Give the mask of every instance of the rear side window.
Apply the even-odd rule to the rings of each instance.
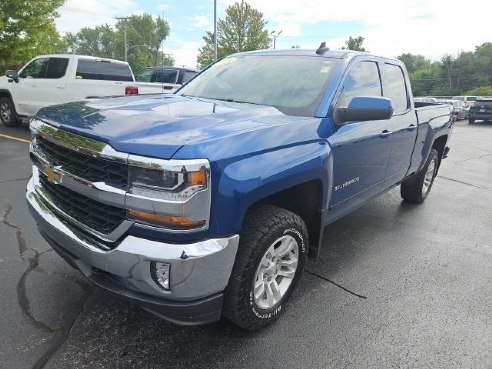
[[[351,70],[346,77],[343,84],[343,89],[337,104],[337,107],[347,107],[353,97],[358,96],[381,96],[382,94],[380,78],[378,66],[376,62],[362,61],[353,68]]]
[[[98,60],[88,60],[80,59],[78,62],[76,76],[77,79],[103,80],[112,81],[133,81],[132,73],[128,65],[124,64]]]
[[[46,73],[46,78],[51,79],[57,79],[62,77],[65,76],[68,64],[68,59],[66,58],[49,58]]]
[[[187,82],[194,77],[197,73],[195,72],[189,71],[185,71],[184,74],[183,78],[182,83],[186,83]]]
[[[156,70],[155,72],[155,76],[154,74],[152,83],[153,82],[167,83],[174,84],[176,83],[178,74],[178,71],[174,70],[168,70],[164,69],[162,70]]]
[[[384,64],[384,67],[386,80],[384,92],[384,96],[390,98],[393,103],[394,114],[400,114],[404,112],[408,109],[408,98],[403,71],[399,66],[391,64]]]

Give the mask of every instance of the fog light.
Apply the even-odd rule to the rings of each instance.
[[[152,261],[151,264],[151,274],[154,281],[162,288],[166,290],[170,290],[170,264],[160,262]]]

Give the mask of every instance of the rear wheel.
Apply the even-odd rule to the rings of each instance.
[[[241,239],[229,284],[225,291],[224,310],[224,315],[235,324],[247,330],[258,330],[270,324],[277,319],[282,312],[294,289],[302,273],[307,255],[308,238],[306,225],[300,217],[293,213],[284,209],[273,206],[261,206],[252,210],[247,217],[241,235]]]
[[[469,124],[473,124],[475,121],[475,119],[468,118],[468,122]]]
[[[0,119],[4,125],[10,127],[19,126],[21,122],[17,118],[12,100],[8,97],[1,97],[0,100]]]
[[[419,173],[415,177],[405,180],[401,185],[400,189],[401,197],[405,200],[409,202],[418,204],[423,202],[429,194],[438,171],[439,163],[438,153],[436,149],[433,148],[426,163]]]

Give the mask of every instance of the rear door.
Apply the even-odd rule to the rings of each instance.
[[[334,164],[333,187],[330,202],[330,207],[336,207],[341,210],[355,206],[377,193],[383,190],[386,166],[390,145],[390,120],[385,120],[378,121],[350,122],[340,126],[335,126],[336,130],[329,140],[332,147]],[[334,107],[346,107],[354,96],[382,96],[382,88],[378,63],[372,60],[364,60],[353,65],[344,79],[341,93]]]
[[[78,58],[75,77],[69,84],[69,97],[70,101],[74,101],[91,97],[121,96],[125,95],[125,87],[131,85],[135,85],[133,75],[128,64],[104,59],[92,59]]]
[[[410,102],[409,91],[403,70],[398,64],[382,63],[383,91],[383,95],[391,99],[393,104],[394,111],[391,119],[390,132],[391,130],[390,150],[385,174],[388,187],[401,181],[406,175],[411,163],[411,159],[417,135],[417,120],[415,115],[411,108]]]

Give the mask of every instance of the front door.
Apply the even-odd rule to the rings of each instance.
[[[390,119],[377,121],[350,122],[335,127],[336,131],[329,139],[333,152],[334,169],[333,178],[333,185],[330,203],[330,208],[337,208],[341,210],[355,206],[383,189],[391,137]],[[361,61],[352,66],[343,83],[343,89],[336,103],[335,107],[346,107],[352,98],[356,96],[382,96],[382,89],[378,63],[374,61]]]

